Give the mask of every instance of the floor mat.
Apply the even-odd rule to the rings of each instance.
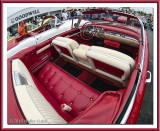
[[[85,70],[83,70],[83,72],[76,78],[78,79],[84,83],[88,85],[90,85],[92,82],[93,84],[93,82],[97,77],[89,72]]]
[[[78,77],[82,72],[82,71],[76,68],[69,63],[67,63],[61,68],[63,69],[67,72],[75,77]]]
[[[119,89],[115,87],[110,85],[103,81],[98,78],[90,85],[90,86],[96,90],[102,93],[106,91],[110,91],[108,90],[112,91],[116,91]]]
[[[55,64],[62,68],[66,63],[62,58],[57,58],[54,62]]]

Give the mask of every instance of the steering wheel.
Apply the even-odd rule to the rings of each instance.
[[[97,26],[94,22],[90,21],[88,22],[86,22],[82,27],[80,31],[80,35],[83,40],[88,40],[92,39],[95,35],[97,31]],[[90,24],[88,26],[88,23],[91,23],[93,27],[94,27],[96,28],[92,30],[94,31],[88,31],[88,27]],[[86,34],[87,32],[87,36]],[[87,37],[87,38],[86,39],[86,37]]]

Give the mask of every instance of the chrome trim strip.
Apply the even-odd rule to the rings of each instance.
[[[133,96],[132,97],[131,101],[122,119],[120,123],[121,124],[125,124],[128,119],[129,116],[133,106],[136,96],[138,88],[140,83],[143,70],[144,61],[145,51],[145,39],[144,30],[144,26],[141,20],[138,18],[139,21],[141,25],[141,29],[142,43],[142,53],[141,57],[140,68],[138,72],[139,74],[138,83],[137,83],[135,91]]]
[[[26,79],[27,78],[25,78],[18,72],[14,72],[14,76],[15,82],[17,86],[22,85],[28,85],[28,83]]]

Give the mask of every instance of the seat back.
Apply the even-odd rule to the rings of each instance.
[[[71,60],[75,60],[76,62],[78,61],[76,57],[74,56],[73,51],[73,50],[78,48],[79,46],[79,44],[74,40],[69,38],[63,37],[56,37],[56,38],[52,40],[52,43],[56,50],[59,52],[60,56],[62,56],[66,57]]]
[[[120,81],[122,82],[126,80],[127,80],[134,68],[135,64],[134,60],[129,56],[120,52],[114,50],[101,47],[93,46],[92,46],[89,51],[86,52],[86,56],[87,56],[90,63],[90,66],[92,66],[92,69],[104,75]]]
[[[90,46],[85,45],[81,44],[78,49],[75,49],[74,48],[73,53],[76,57],[78,59],[78,63],[83,65],[84,66],[89,67],[87,68],[91,68],[89,62],[87,58],[86,53],[90,48]]]

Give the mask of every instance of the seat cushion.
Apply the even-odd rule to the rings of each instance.
[[[100,93],[86,85],[69,74],[54,64],[50,62],[40,71],[37,77],[44,87],[49,93],[59,104],[60,105],[64,103],[68,105],[72,108],[71,112],[68,112],[73,118],[79,115],[100,95]],[[59,107],[60,109],[60,106]]]

